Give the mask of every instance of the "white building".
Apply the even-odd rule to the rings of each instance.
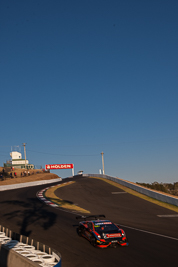
[[[11,167],[24,169],[26,165],[27,170],[28,169],[34,169],[34,165],[33,164],[29,164],[29,161],[26,159],[27,160],[23,159],[22,160],[22,155],[21,153],[16,151],[12,151],[10,154],[11,158],[11,160],[6,162],[5,164],[4,162],[4,167]]]

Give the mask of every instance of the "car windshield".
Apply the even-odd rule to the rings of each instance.
[[[107,221],[103,221],[105,222],[95,222],[94,225],[96,231],[105,231],[103,232],[108,231],[113,231],[118,230],[117,226],[112,223],[113,222]]]

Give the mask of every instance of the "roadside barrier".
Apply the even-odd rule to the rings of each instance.
[[[1,185],[0,187],[0,191],[12,190],[21,188],[34,186],[47,184],[52,183],[58,182],[62,181],[62,178],[57,178],[49,180],[44,180],[32,182],[27,182],[15,184],[7,185]]]
[[[41,243],[22,235],[16,233],[0,225],[0,267],[33,267],[37,266],[50,267],[61,267],[61,254],[57,251],[44,244]]]
[[[92,174],[83,174],[83,176],[93,177],[102,178],[106,179],[111,180],[124,186],[134,190],[142,194],[146,195],[150,197],[166,203],[172,204],[173,205],[178,206],[178,198],[157,192],[150,189],[145,188],[141,186],[125,180],[119,178],[106,175]]]

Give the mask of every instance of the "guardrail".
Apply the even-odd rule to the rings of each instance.
[[[41,261],[41,266],[50,266],[61,267],[61,254],[54,249],[42,243],[38,242],[33,239],[16,233],[0,225],[0,267],[34,267],[39,265]]]
[[[110,180],[111,180],[120,184],[136,191],[143,194],[155,199],[156,199],[163,202],[168,203],[173,205],[178,206],[178,198],[164,194],[154,191],[151,190],[143,187],[139,185],[137,185],[131,182],[127,181],[124,180],[119,178],[106,175],[94,174],[83,174],[83,176],[93,177],[104,178]]]

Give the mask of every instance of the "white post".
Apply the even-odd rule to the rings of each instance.
[[[103,170],[103,174],[105,174],[104,165],[104,156],[103,158],[104,153],[103,152],[101,153],[102,157],[102,164]]]
[[[73,165],[72,172],[72,176],[74,176],[74,163]]]
[[[25,149],[26,143],[23,143],[24,149],[25,161],[25,170],[26,168],[26,147]]]

